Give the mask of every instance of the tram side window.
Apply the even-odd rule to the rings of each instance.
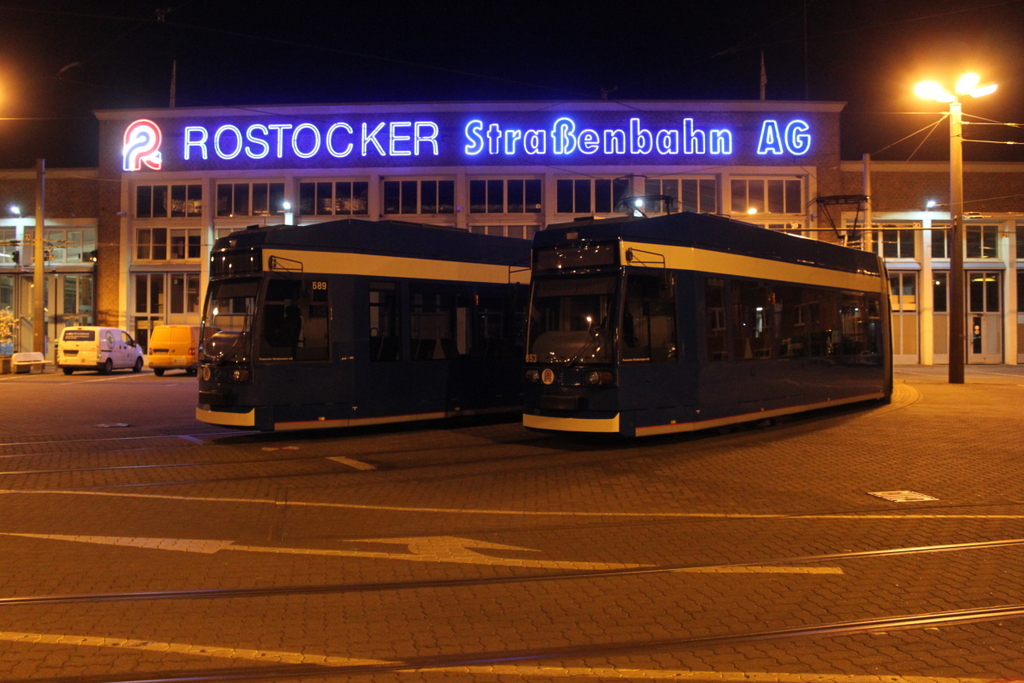
[[[839,316],[839,293],[831,290],[812,288],[807,291],[805,322],[806,320],[809,356],[818,357],[839,355],[841,351],[841,338]]]
[[[383,362],[401,360],[401,332],[399,324],[399,298],[396,283],[378,283],[369,284],[369,326],[370,360]]]
[[[676,312],[674,279],[671,274],[663,273],[652,275],[629,272],[627,276],[625,300],[622,323],[622,360],[626,362],[664,362],[676,359]]]
[[[745,359],[771,359],[772,341],[773,303],[771,299],[772,295],[769,286],[763,282],[732,280],[733,326],[733,358],[738,360]]]
[[[807,291],[804,287],[792,285],[775,285],[774,289],[775,299],[774,309],[775,325],[779,332],[779,356],[783,358],[796,358],[808,356],[807,323],[808,316]]]
[[[263,311],[263,318],[260,348],[260,359],[272,361],[290,360],[305,361],[320,361],[329,359],[329,323],[328,287],[326,279],[311,278],[291,279],[275,278],[268,282]]]
[[[840,306],[842,355],[861,355],[871,353],[872,346],[870,338],[868,308],[864,294],[857,293],[843,292],[841,296]]]
[[[410,352],[412,360],[449,360],[467,355],[469,338],[469,299],[466,293],[455,294],[448,292],[441,292],[428,288],[414,288],[410,287]]]
[[[707,356],[709,361],[724,361],[729,359],[727,341],[725,287],[725,281],[720,278],[707,278],[705,284],[705,306],[706,328]]]
[[[523,311],[515,309],[515,305],[509,302],[508,297],[497,294],[481,294],[476,297],[476,308],[477,326],[474,332],[473,352],[475,356],[485,358],[500,358],[521,357],[523,353],[522,343]]]

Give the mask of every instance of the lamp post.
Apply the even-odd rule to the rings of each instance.
[[[969,72],[960,78],[951,93],[935,81],[920,82],[915,88],[915,92],[919,97],[949,104],[950,131],[950,214],[952,231],[950,253],[949,355],[949,384],[964,384],[965,340],[965,289],[963,208],[962,109],[959,97],[967,95],[975,98],[990,94],[998,87],[994,84],[979,86],[980,77]]]

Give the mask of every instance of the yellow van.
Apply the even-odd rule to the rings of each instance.
[[[149,365],[156,376],[162,376],[167,369],[180,369],[191,375],[196,375],[199,366],[198,356],[200,327],[191,325],[168,325],[155,327],[149,342]]]

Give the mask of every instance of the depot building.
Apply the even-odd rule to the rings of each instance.
[[[100,111],[99,168],[46,170],[45,246],[46,336],[53,341],[67,325],[96,324],[123,326],[146,347],[154,325],[199,323],[213,240],[250,225],[306,224],[348,217],[403,220],[526,239],[546,226],[588,216],[655,215],[683,210],[718,214],[807,238],[826,240],[881,253],[890,269],[896,362],[932,364],[948,362],[949,164],[840,159],[840,103],[763,101],[457,103],[189,108]],[[965,167],[965,239],[967,360],[971,363],[1016,363],[1024,358],[1024,299],[1018,297],[1024,275],[1024,163],[967,163]],[[32,343],[33,245],[37,170],[5,171],[0,180],[0,308],[9,307],[16,317],[12,350],[28,350]]]

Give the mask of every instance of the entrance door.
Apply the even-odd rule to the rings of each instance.
[[[890,273],[890,296],[892,312],[893,363],[918,364],[918,326],[917,303],[917,274],[913,272]]]
[[[969,271],[967,275],[968,293],[967,346],[969,363],[1002,363],[1002,342],[1001,299],[1001,273],[997,271]]]

